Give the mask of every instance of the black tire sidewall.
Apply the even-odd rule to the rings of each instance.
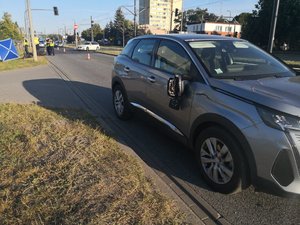
[[[195,146],[196,156],[197,154],[197,160],[200,168],[200,172],[202,176],[205,180],[208,185],[215,191],[226,194],[231,193],[239,192],[240,190],[246,186],[246,166],[244,158],[241,152],[242,150],[239,144],[229,132],[221,128],[217,127],[211,127],[206,129],[198,135]],[[200,149],[204,141],[210,137],[212,138],[216,138],[222,141],[228,148],[230,152],[233,159],[234,167],[233,176],[229,182],[225,184],[218,184],[212,181],[205,172],[201,163]]]

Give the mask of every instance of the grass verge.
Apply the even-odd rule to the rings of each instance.
[[[121,52],[121,50],[115,50],[105,49],[101,49],[96,52],[107,54],[112,55],[114,55],[115,56],[120,54]]]
[[[47,61],[45,57],[43,56],[38,56],[38,61],[36,62],[33,61],[33,58],[27,58],[25,59],[21,58],[14,60],[4,62],[0,62],[0,72],[3,71],[16,69],[20,68],[31,67],[40,65],[47,64]]]
[[[0,107],[0,224],[183,224],[183,215],[178,212],[172,201],[168,200],[155,190],[151,182],[144,175],[141,167],[135,158],[124,153],[113,139],[102,133],[95,120],[85,112],[68,110],[50,110],[34,105],[25,105],[3,104]]]

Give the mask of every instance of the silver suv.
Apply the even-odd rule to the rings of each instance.
[[[116,114],[121,120],[129,119],[133,108],[139,108],[146,112],[169,127],[179,139],[195,151],[201,175],[213,190],[224,193],[231,193],[242,190],[251,184],[263,186],[286,193],[300,194],[300,77],[278,60],[245,40],[227,37],[203,35],[156,35],[138,37],[130,40],[120,55],[115,58],[112,76],[113,103]]]

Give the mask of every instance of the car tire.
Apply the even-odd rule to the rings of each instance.
[[[233,136],[227,131],[218,127],[209,127],[199,134],[196,140],[195,148],[201,175],[209,186],[215,191],[226,194],[235,193],[239,192],[248,186],[247,169],[247,164],[242,154],[242,150],[240,146]]]
[[[127,97],[127,95],[125,91],[120,85],[116,85],[113,89],[113,102],[114,110],[118,118],[122,120],[127,120],[131,118],[132,114],[132,109]]]
[[[86,47],[86,51],[89,51],[89,47]]]
[[[96,51],[100,50],[100,47],[96,47]]]

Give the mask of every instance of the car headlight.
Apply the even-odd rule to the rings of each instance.
[[[285,131],[288,130],[296,130],[300,131],[300,118],[298,117],[287,114],[273,110],[268,109],[264,108],[257,107],[257,110],[258,112],[265,124],[271,127],[281,130]]]

